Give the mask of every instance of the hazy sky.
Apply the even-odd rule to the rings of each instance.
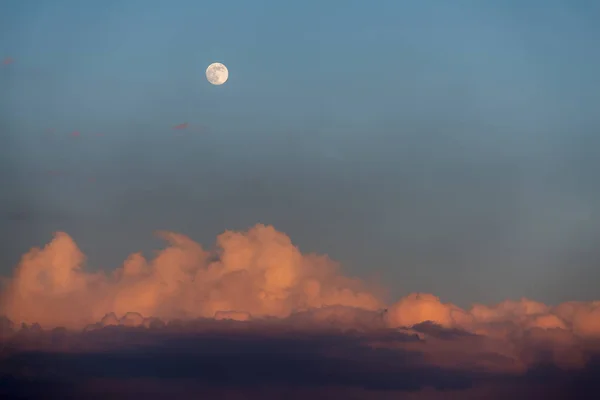
[[[224,2],[174,1],[78,1],[4,0],[0,6],[0,58],[12,57],[14,63],[0,66],[0,142],[1,274],[9,275],[21,254],[50,240],[52,232],[60,229],[72,235],[89,259],[90,267],[115,268],[132,252],[156,250],[162,244],[151,235],[156,229],[178,231],[209,247],[225,229],[245,229],[257,223],[273,224],[305,252],[325,253],[342,263],[347,273],[381,280],[395,296],[417,291],[430,292],[459,305],[525,296],[550,303],[598,298],[600,273],[600,83],[600,6],[591,1],[506,1],[502,5],[473,1],[234,1]],[[204,69],[215,60],[229,66],[229,82],[213,87],[205,80]],[[173,125],[189,122],[188,130],[174,132]],[[66,172],[66,176],[49,176],[48,171]]]

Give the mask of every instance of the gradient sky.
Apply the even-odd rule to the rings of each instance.
[[[0,146],[1,274],[9,275],[23,252],[50,241],[52,232],[60,229],[72,235],[89,259],[90,268],[115,268],[135,250],[152,251],[162,244],[151,235],[157,229],[181,232],[209,247],[225,229],[245,229],[257,223],[271,224],[291,237],[303,252],[326,253],[343,264],[347,274],[376,278],[390,288],[393,298],[415,291],[431,292],[458,305],[526,297],[550,303],[598,298],[600,273],[600,83],[600,5],[592,1],[506,1],[502,5],[473,1],[236,1],[207,3],[196,1],[80,1],[4,0],[0,6],[0,58],[12,57],[15,63],[0,66]],[[231,71],[228,83],[212,87],[203,76],[208,63],[224,62]],[[175,132],[172,126],[188,121],[189,129]],[[48,177],[49,170],[68,172],[67,176]]]

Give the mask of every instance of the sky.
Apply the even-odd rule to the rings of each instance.
[[[600,391],[600,179],[600,79],[600,5],[591,1],[396,1],[238,1],[220,2],[133,0],[90,2],[75,1],[5,0],[0,5],[0,398],[281,398],[416,399],[597,398]],[[221,86],[208,83],[204,71],[214,61],[228,66],[229,80]]]
[[[302,252],[326,254],[341,264],[346,274],[385,284],[393,299],[415,292],[430,292],[460,306],[528,297],[550,304],[599,298],[600,181],[595,177],[600,167],[600,79],[599,27],[600,5],[585,1],[511,1],[495,4],[471,1],[327,1],[280,2],[108,1],[103,2],[7,0],[0,7],[0,58],[14,61],[0,66],[1,193],[0,198],[2,244],[0,273],[8,277],[29,248],[50,243],[54,231],[67,232],[86,255],[89,270],[113,270],[137,250],[149,255],[164,245],[152,235],[155,230],[177,231],[210,248],[220,233],[265,224],[285,233]],[[229,80],[223,86],[211,86],[203,73],[211,62],[223,62],[229,69]],[[188,122],[188,129],[174,131],[173,126]]]

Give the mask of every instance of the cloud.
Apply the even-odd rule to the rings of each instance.
[[[269,388],[299,388],[318,391],[307,396],[339,394],[352,387],[369,399],[401,394],[413,398],[438,398],[439,393],[491,398],[498,393],[539,393],[554,386],[552,393],[573,394],[579,387],[600,391],[590,378],[599,373],[600,335],[600,302],[567,302],[554,307],[527,299],[461,309],[430,294],[412,293],[387,306],[379,289],[343,275],[338,264],[323,255],[302,254],[286,235],[269,226],[257,225],[246,232],[228,231],[218,236],[215,248],[209,250],[185,236],[170,232],[158,232],[168,245],[151,259],[135,252],[114,272],[87,272],[85,266],[86,258],[69,235],[58,232],[45,248],[35,248],[23,256],[1,293],[0,318],[1,361],[0,378],[11,395],[24,394],[23,390],[71,390],[89,391],[99,386],[124,396],[133,381],[180,389],[195,394],[235,387],[257,396]]]
[[[63,329],[44,330],[39,327],[24,326],[14,330],[9,339],[3,341],[0,368],[0,387],[12,396],[38,388],[54,395],[86,397],[101,390],[117,398],[146,394],[152,399],[151,392],[181,393],[180,399],[211,393],[218,396],[232,390],[265,398],[279,398],[274,388],[302,390],[305,396],[316,395],[322,396],[355,393],[353,398],[446,398],[450,395],[473,399],[485,392],[485,398],[505,398],[497,394],[547,393],[566,395],[585,389],[591,394],[600,392],[598,381],[590,378],[599,376],[600,360],[594,347],[562,331],[536,328],[518,338],[500,342],[495,339],[430,323],[423,323],[401,330],[382,327],[365,331],[346,331],[338,325],[327,324],[318,310],[311,319],[308,312],[282,319],[243,321],[206,319],[176,320],[161,324],[132,323],[139,315],[129,315],[116,321],[113,314],[104,319],[102,326],[80,332]],[[335,308],[327,311],[350,325],[365,316],[361,310],[352,321],[348,317],[354,309]],[[579,349],[579,355],[586,358],[586,363],[564,363],[562,358],[574,357],[573,349]],[[523,362],[528,362],[527,368],[521,369]]]
[[[168,242],[168,247],[157,253],[153,260],[148,260],[138,253],[132,255],[113,274],[84,272],[85,258],[71,237],[64,233],[57,233],[52,241],[42,249],[33,249],[22,258],[9,285],[2,298],[2,312],[12,320],[29,323],[35,322],[45,327],[60,326],[79,328],[98,321],[107,313],[114,312],[120,316],[130,311],[165,319],[182,318],[214,317],[217,313],[237,311],[257,317],[286,317],[294,311],[332,305],[350,306],[373,310],[383,307],[381,298],[359,281],[342,276],[337,264],[323,256],[301,254],[287,236],[268,226],[258,225],[246,232],[225,232],[217,238],[217,248],[209,252],[185,236],[169,232],[157,233]]]

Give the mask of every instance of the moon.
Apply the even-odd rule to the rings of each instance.
[[[228,79],[228,71],[227,67],[223,64],[218,62],[210,64],[206,70],[206,75],[207,79],[211,84],[216,85],[221,85],[225,83]]]

